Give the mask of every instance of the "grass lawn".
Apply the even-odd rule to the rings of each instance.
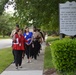
[[[46,42],[47,43],[52,43],[54,41],[59,40],[59,36],[55,37],[57,36],[53,37],[51,36],[48,36],[48,38]]]
[[[45,48],[45,52],[44,63],[44,69],[49,69],[54,68],[52,61],[51,52],[50,46],[48,46]]]
[[[0,35],[0,39],[9,39],[11,37],[7,36],[3,37],[4,36]]]
[[[52,61],[51,51],[51,47],[49,46],[48,45],[45,49],[45,50],[44,63],[44,69],[49,69],[54,68]],[[54,41],[59,40],[59,37],[57,36],[58,37],[54,36],[56,37],[48,36],[48,38],[46,42],[47,43],[52,43]]]
[[[0,50],[0,73],[1,73],[10,65],[13,60],[13,58],[11,48],[7,48]]]

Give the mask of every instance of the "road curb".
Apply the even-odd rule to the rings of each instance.
[[[43,75],[43,71],[41,70],[31,70],[27,71],[5,71],[0,75]]]

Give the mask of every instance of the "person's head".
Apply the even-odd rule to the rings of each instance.
[[[20,29],[18,29],[17,32],[18,35],[21,35],[22,34],[22,30]]]
[[[25,29],[25,32],[29,32],[29,28],[27,26]]]
[[[40,32],[40,29],[37,30]]]
[[[35,27],[33,27],[33,31],[36,32],[37,28]]]
[[[17,24],[15,28],[17,31],[19,29],[19,25]]]
[[[38,29],[35,30],[38,32]]]

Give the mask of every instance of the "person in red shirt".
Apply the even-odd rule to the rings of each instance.
[[[17,23],[14,30],[13,29],[10,36],[13,42],[13,38],[19,28],[19,25]],[[15,63],[15,58],[14,50],[12,48],[12,52],[14,59],[14,61],[11,63]]]
[[[18,67],[22,68],[21,63],[22,65],[22,56],[23,52],[25,49],[24,43],[27,42],[27,41],[22,34],[22,30],[20,29],[18,29],[16,34],[14,35],[13,42],[13,48],[15,55],[15,61],[16,69],[18,69]]]

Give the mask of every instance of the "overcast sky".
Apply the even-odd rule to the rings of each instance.
[[[13,8],[14,4],[10,5],[6,4],[5,7],[9,6],[7,7],[9,8],[5,8],[5,11],[8,13],[14,13],[15,11],[14,10],[14,6]]]
[[[12,5],[9,6],[9,7],[4,10],[9,13],[14,13],[14,9]]]

